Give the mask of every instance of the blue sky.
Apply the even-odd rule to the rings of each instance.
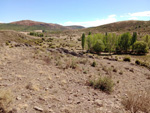
[[[40,21],[50,23],[57,23],[63,25],[82,25],[86,27],[96,26],[113,22],[125,20],[150,20],[150,0],[0,0],[0,22],[4,22],[6,23],[14,21],[25,20],[29,20]]]

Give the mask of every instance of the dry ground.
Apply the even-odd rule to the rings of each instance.
[[[0,49],[0,89],[3,90],[8,91],[10,90],[12,94],[12,101],[8,109],[13,109],[19,113],[37,113],[41,112],[50,113],[125,113],[130,112],[125,110],[121,102],[122,98],[126,96],[128,91],[134,92],[145,91],[150,90],[150,79],[147,77],[150,76],[150,71],[146,68],[139,66],[129,62],[117,61],[112,61],[102,58],[104,57],[94,55],[92,56],[85,54],[80,57],[71,55],[64,52],[49,48],[41,48],[41,46],[33,46],[29,47],[22,45],[19,47],[9,47],[4,44]],[[111,77],[115,84],[112,94],[107,94],[99,90],[94,89],[86,84],[89,80],[94,78],[98,78],[100,76],[107,76]],[[96,67],[92,67],[91,65],[94,60],[97,64]]]

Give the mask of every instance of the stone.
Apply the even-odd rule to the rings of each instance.
[[[21,97],[18,96],[16,99],[17,100],[21,100]]]
[[[43,112],[43,109],[39,107],[35,106],[34,105],[34,109],[38,111]]]
[[[100,107],[104,106],[103,105],[103,104],[102,100],[97,100],[99,99],[95,100],[94,104],[98,105]]]

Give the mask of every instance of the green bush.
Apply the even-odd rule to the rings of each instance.
[[[96,62],[94,61],[91,65],[92,67],[96,67]]]
[[[134,43],[133,47],[133,51],[137,54],[144,54],[148,52],[148,46],[146,42],[142,41],[138,41]]]
[[[136,60],[135,63],[135,64],[140,65],[141,65],[141,61],[140,60]]]
[[[149,64],[145,62],[141,62],[141,66],[143,66],[149,68]]]
[[[90,80],[88,83],[88,85],[94,87],[92,88],[98,89],[107,93],[111,93],[113,90],[114,83],[113,82],[111,78],[109,77],[101,77],[97,80]]]
[[[128,62],[132,61],[131,60],[131,58],[129,57],[125,57],[124,56],[123,61]]]
[[[34,36],[43,37],[45,35],[43,33],[31,32],[30,31],[29,35]]]
[[[100,40],[98,41],[97,42],[93,47],[93,49],[92,47],[93,51],[97,53],[98,54],[103,51],[105,47],[103,42]]]

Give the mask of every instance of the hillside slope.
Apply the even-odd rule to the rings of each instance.
[[[73,26],[65,26],[70,28],[73,29],[82,29],[86,27],[75,25],[71,25]]]
[[[71,30],[74,29],[81,29],[85,27],[81,26],[75,26],[77,25],[71,26],[64,26],[57,24],[48,23],[40,22],[29,20],[21,20],[23,21],[19,21],[8,23],[0,23],[0,30],[9,30],[24,31],[29,31],[38,30],[42,30],[57,31]]]
[[[146,34],[144,33],[150,34],[150,21],[137,21],[132,20],[128,21],[122,21],[109,24],[103,25],[101,26],[88,28],[83,30],[83,31],[88,32],[90,31],[94,33],[101,32],[118,32],[116,33],[125,32],[132,32],[136,31],[137,32],[142,33]]]
[[[56,24],[47,23],[39,22],[28,20],[21,20],[23,21],[19,21],[6,24],[0,24],[0,30],[11,30],[24,31],[39,30],[45,30],[56,31],[65,30],[69,30],[70,28]]]

